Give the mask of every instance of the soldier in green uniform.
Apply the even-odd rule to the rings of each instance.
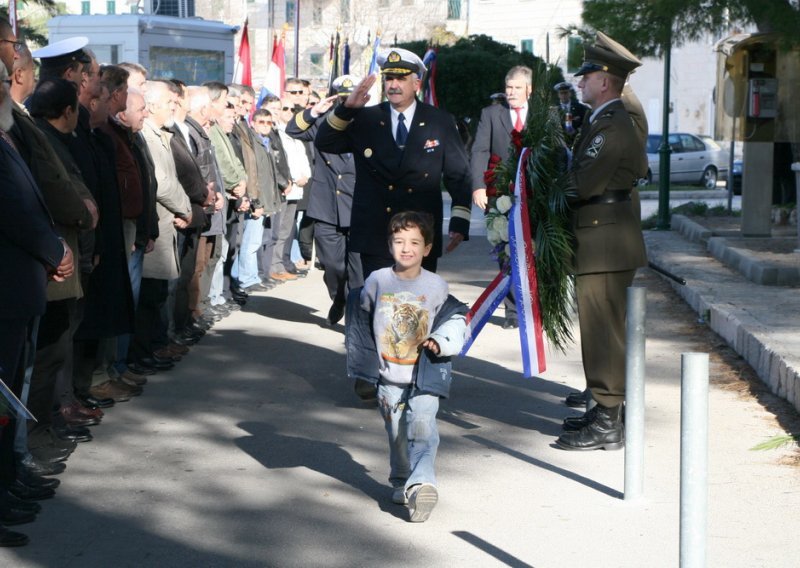
[[[583,65],[576,74],[582,77],[578,85],[582,92],[582,100],[593,107],[575,141],[570,175],[577,195],[573,208],[572,223],[576,244],[574,262],[583,364],[588,390],[596,404],[584,416],[565,420],[564,431],[556,442],[559,447],[569,450],[617,449],[624,445],[623,408],[625,389],[625,343],[626,289],[632,284],[636,269],[648,264],[640,224],[632,196],[637,182],[647,171],[645,147],[639,132],[621,97],[626,78],[641,62],[619,43],[598,31],[595,45],[587,46]]]

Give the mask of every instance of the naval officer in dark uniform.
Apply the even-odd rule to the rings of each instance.
[[[560,448],[571,450],[617,449],[624,445],[623,408],[625,389],[625,342],[626,290],[632,284],[636,269],[647,265],[646,254],[640,223],[631,196],[634,186],[647,170],[645,149],[636,127],[621,98],[626,77],[642,63],[620,44],[598,31],[595,45],[586,47],[584,63],[577,73],[583,100],[593,108],[576,140],[570,175],[578,197],[573,205],[572,224],[576,242],[574,264],[584,372],[591,397],[597,403],[583,417],[565,420],[563,433],[556,442]]]
[[[314,240],[317,257],[323,267],[323,278],[332,302],[326,319],[331,326],[340,321],[344,314],[347,290],[363,285],[360,255],[350,250],[349,234],[355,178],[355,164],[351,153],[335,154],[320,151],[315,161],[312,177],[310,197],[306,215],[314,221]],[[285,131],[289,136],[304,141],[313,141],[327,113],[332,112],[333,105],[350,95],[359,81],[351,75],[343,75],[335,80],[333,86],[337,94],[317,102],[314,106],[294,115],[287,125]]]
[[[320,151],[332,153],[352,153],[355,161],[356,175],[350,230],[351,249],[360,253],[364,278],[373,271],[394,264],[388,248],[387,230],[389,219],[400,211],[423,211],[432,214],[435,222],[434,248],[422,263],[424,268],[434,271],[443,247],[443,206],[441,188],[443,182],[452,199],[452,204],[447,251],[451,251],[468,237],[471,196],[471,178],[468,158],[451,115],[416,100],[425,68],[417,55],[399,48],[392,48],[381,53],[381,71],[388,101],[372,107],[366,107],[370,89],[378,76],[372,75],[361,81],[350,96],[321,122],[315,144]]]

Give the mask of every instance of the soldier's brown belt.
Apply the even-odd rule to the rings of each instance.
[[[631,190],[606,190],[602,195],[594,196],[586,200],[583,200],[578,203],[578,207],[600,204],[611,204],[623,202],[631,200]]]

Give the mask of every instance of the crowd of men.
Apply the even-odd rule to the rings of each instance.
[[[488,204],[483,176],[490,155],[506,153],[512,132],[524,129],[533,79],[530,68],[514,67],[506,78],[506,100],[501,107],[484,109],[470,157],[450,115],[416,99],[425,70],[422,60],[406,50],[392,48],[380,63],[386,102],[368,106],[375,78],[339,77],[329,97],[321,98],[302,79],[287,79],[282,97],[268,96],[257,105],[252,87],[211,81],[200,85],[153,78],[137,62],[100,66],[84,38],[70,38],[32,52],[5,21],[0,21],[0,182],[5,207],[0,208],[0,262],[13,269],[0,271],[0,377],[36,419],[29,420],[0,395],[0,546],[26,545],[28,537],[4,527],[34,521],[42,500],[54,495],[65,461],[78,444],[93,439],[89,427],[100,423],[107,408],[141,394],[151,374],[173,368],[216,322],[245,305],[250,294],[304,277],[316,255],[331,302],[326,321],[335,326],[344,316],[347,291],[359,287],[371,272],[393,264],[385,233],[389,218],[399,211],[431,212],[435,226],[433,248],[422,267],[435,272],[437,258],[468,238],[471,202],[483,209]],[[625,78],[641,62],[616,42],[598,33],[598,44],[588,48],[580,86],[594,113],[574,103],[571,88],[558,88],[565,132],[571,135],[586,117],[587,126],[577,134],[571,174],[579,195],[575,229],[577,286],[588,391],[597,406],[568,422],[557,444],[564,449],[588,450],[621,446],[624,378],[619,369],[625,346],[619,339],[625,305],[617,300],[644,261],[644,249],[630,194],[642,170],[644,126],[620,99]],[[613,320],[613,343],[592,344],[587,337]],[[452,199],[449,227],[443,227],[442,185]],[[615,302],[612,314],[590,308],[609,295]],[[612,258],[586,244],[602,242],[606,250],[626,249]],[[595,221],[612,208],[623,222]],[[507,310],[504,327],[516,327],[516,313]],[[575,406],[587,404],[587,395],[580,394]],[[618,279],[606,286],[608,273]]]
[[[311,123],[332,106],[337,96],[321,100],[306,81],[288,78],[282,97],[268,96],[255,111],[255,91],[249,86],[211,82],[191,86],[177,80],[151,79],[140,64],[100,65],[83,38],[71,38],[32,52],[5,21],[0,22],[0,75],[0,151],[4,206],[0,259],[10,270],[3,270],[2,289],[13,293],[0,308],[0,376],[36,419],[26,420],[10,407],[0,413],[0,546],[25,545],[28,537],[3,527],[31,522],[41,508],[38,501],[54,495],[64,463],[77,444],[93,439],[89,427],[100,423],[107,408],[143,393],[149,375],[172,368],[215,322],[244,306],[250,294],[304,277],[312,263],[314,224],[303,212],[309,207],[310,181],[328,169],[335,176],[334,201],[311,201],[323,241],[316,254],[332,303],[328,319],[331,326],[343,318],[346,274],[345,244],[354,174],[349,157],[315,159]],[[354,83],[346,77],[336,83],[346,96]]]

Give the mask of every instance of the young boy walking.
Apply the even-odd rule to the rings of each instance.
[[[393,502],[408,505],[411,522],[422,522],[428,519],[438,500],[434,467],[439,440],[436,418],[440,397],[448,397],[451,378],[450,356],[458,354],[464,343],[467,307],[448,294],[448,285],[441,277],[422,268],[422,260],[430,252],[433,242],[433,219],[428,213],[404,212],[391,218],[388,235],[394,266],[371,273],[360,291],[354,290],[348,303],[347,335],[347,354],[348,376],[377,384],[377,400],[389,439],[390,475]]]

